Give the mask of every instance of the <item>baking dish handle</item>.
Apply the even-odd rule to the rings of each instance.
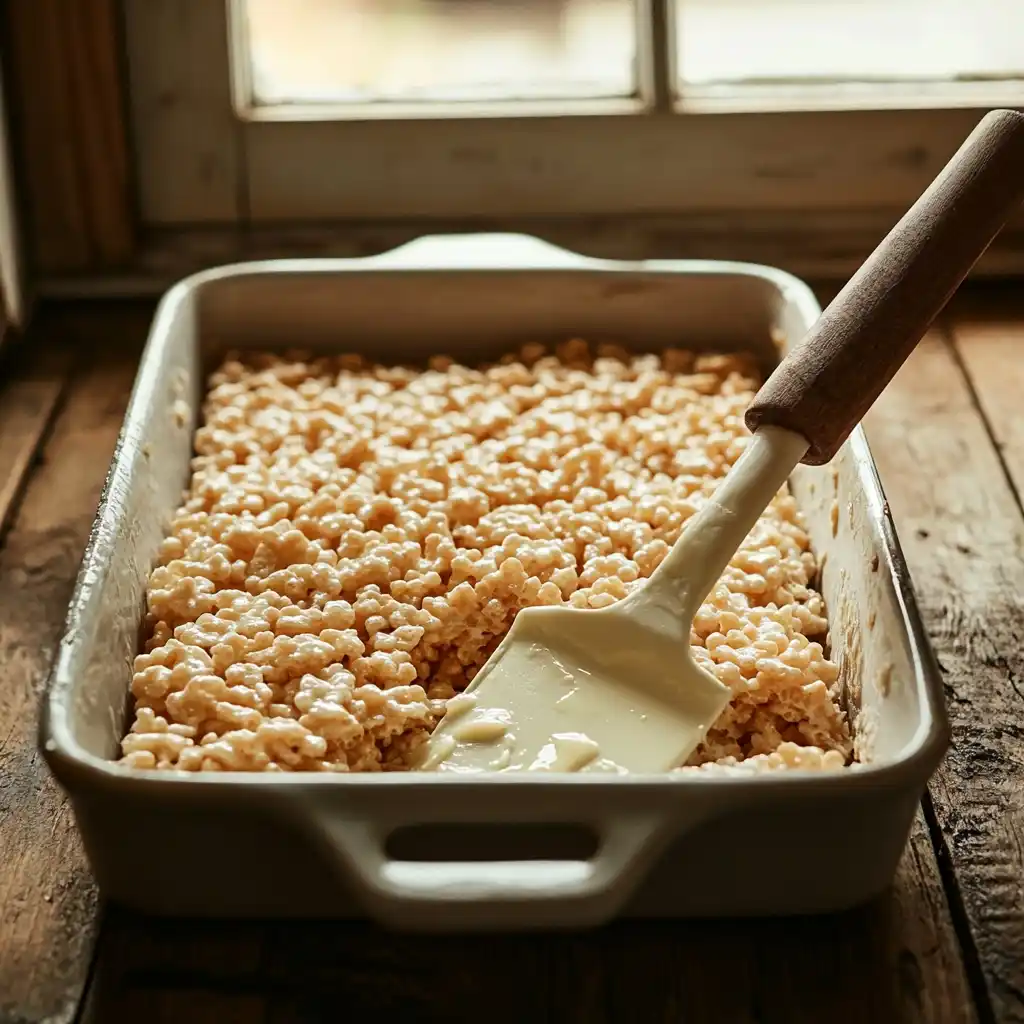
[[[592,859],[437,862],[390,859],[384,847],[390,829],[325,812],[315,814],[323,837],[350,879],[358,884],[357,892],[368,913],[381,922],[406,929],[427,928],[438,930],[548,925],[588,926],[602,923],[615,916],[672,836],[662,815],[629,815],[616,818],[601,827],[601,843]]]
[[[472,233],[448,235],[428,235],[419,237],[381,254],[345,261],[352,266],[368,270],[415,270],[498,269],[502,270],[595,269],[622,268],[622,263],[580,255],[533,236],[515,233]]]

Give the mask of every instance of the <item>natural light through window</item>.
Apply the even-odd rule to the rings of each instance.
[[[1012,78],[1024,72],[1024,0],[676,0],[676,31],[679,75],[683,86],[717,83],[784,82],[920,82]]]
[[[631,0],[246,0],[244,5],[252,98],[257,107],[281,104],[496,101],[622,97],[636,93],[635,58],[636,47],[635,14]]]
[[[1018,80],[1024,72],[1024,0],[669,0],[669,28],[656,32],[655,0],[236,0],[236,33],[247,74],[242,107],[286,110],[326,104],[403,109],[415,104],[502,103],[636,97],[651,79],[652,61],[660,54],[662,67],[675,67],[675,85],[666,75],[658,105],[690,99],[721,96],[752,96],[747,87],[769,87],[777,97],[809,89],[820,97],[873,94],[898,103],[941,95],[936,86]]]

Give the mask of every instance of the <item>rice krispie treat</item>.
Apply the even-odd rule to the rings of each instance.
[[[619,600],[649,577],[748,441],[742,415],[758,384],[746,359],[670,350],[651,356],[572,340],[552,350],[532,344],[494,364],[472,369],[440,356],[422,370],[376,365],[358,356],[323,358],[261,355],[229,358],[211,378],[190,484],[148,582],[148,639],[134,666],[134,722],[123,742],[123,763],[136,767],[187,770],[399,770],[408,768],[451,697],[465,688],[508,630],[518,609],[543,603],[597,609]],[[814,587],[815,561],[791,496],[781,491],[757,524],[692,623],[694,655],[732,690],[733,700],[683,771],[841,767],[851,754],[850,733],[836,698],[837,669],[824,652],[825,608]]]

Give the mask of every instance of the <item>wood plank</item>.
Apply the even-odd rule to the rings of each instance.
[[[121,59],[117,0],[34,0],[30,3],[3,4],[4,53],[8,66],[13,145],[20,159],[18,169],[27,211],[28,247],[38,271],[47,272],[102,270],[125,265],[134,249],[134,193],[130,165]]]
[[[389,221],[362,221],[246,226],[235,224],[166,226],[142,229],[136,260],[123,273],[92,275],[48,275],[37,283],[40,294],[50,298],[158,295],[186,275],[221,264],[251,260],[316,257],[345,258],[376,254],[425,234],[472,230],[525,232],[585,254],[620,259],[666,258],[735,259],[778,266],[811,281],[845,282],[893,225],[898,216],[883,213],[849,214],[786,210],[764,215],[723,213],[712,215],[605,218],[502,218],[471,226],[465,222]],[[1024,273],[1024,231],[1004,230],[973,271],[973,280]]]
[[[95,334],[72,338],[69,347],[91,348],[89,366],[73,381],[64,407],[43,450],[43,459],[31,477],[0,554],[0,660],[4,679],[0,691],[0,909],[0,1021],[72,1021],[90,965],[97,910],[96,896],[67,801],[47,773],[35,745],[38,701],[62,626],[66,607],[125,406],[136,363],[115,345],[99,346]],[[116,321],[105,331],[116,334]]]
[[[893,894],[851,914],[794,920],[622,923],[592,934],[443,939],[441,957],[423,956],[423,939],[392,937],[350,925],[337,934],[324,927],[281,926],[268,950],[265,969],[276,984],[270,995],[270,1023],[283,1024],[326,1018],[339,990],[348,993],[346,1008],[355,1013],[413,1009],[416,1020],[466,1019],[475,1007],[501,1005],[510,1020],[560,1020],[569,1024],[624,1020],[793,1024],[819,1024],[825,1011],[832,1022],[966,1022],[975,1020],[925,828],[919,824]]]
[[[905,1021],[966,1022],[979,1019],[935,854],[934,844],[923,814],[919,812],[893,887],[888,921],[883,929],[888,951],[883,968],[888,978],[895,977]],[[873,937],[867,936],[864,943],[873,945]],[[875,1018],[880,1022],[888,1019],[882,1014]]]
[[[266,1017],[265,1002],[259,997],[212,991],[207,989],[186,987],[167,991],[147,989],[131,989],[118,995],[116,1005],[89,1009],[82,1020],[82,1024],[181,1024],[264,1024]],[[343,996],[339,995],[336,1002],[344,1002]]]
[[[46,353],[35,365],[24,369],[13,358],[5,367],[4,383],[0,389],[0,544],[2,542],[26,482],[68,382],[71,360],[68,353],[62,350],[52,354]]]
[[[240,203],[241,127],[232,108],[228,67],[229,38],[226,3],[206,3],[193,0],[125,0],[125,32],[131,83],[130,100],[137,161],[142,219],[148,224],[238,221],[242,215]]]
[[[258,923],[236,923],[158,920],[112,907],[104,918],[95,969],[82,1016],[82,1024],[126,1024],[189,1021],[222,1024],[255,1024],[265,1019],[266,999],[261,989],[260,971],[265,945],[266,928]]]
[[[926,827],[920,817],[891,895],[851,915],[782,921],[621,923],[589,934],[425,938],[389,934],[364,923],[342,922],[254,924],[160,921],[117,910],[105,923],[86,1023],[174,1019],[186,993],[194,1012],[233,1021],[278,1024],[331,1019],[341,1003],[351,1016],[401,1012],[415,1020],[466,1020],[483,1007],[498,1020],[559,1020],[569,1024],[632,1019],[817,1024],[826,1006],[831,1021],[859,1024],[864,1020],[966,1024],[976,1021]],[[441,955],[423,955],[428,945]]]
[[[970,964],[977,956],[978,972],[972,979],[983,1019],[1024,1022],[1024,731],[1019,726],[1024,688],[1024,654],[1020,641],[1024,619],[1024,519],[951,346],[944,338],[932,337],[918,349],[868,416],[868,432],[909,563],[923,614],[942,668],[953,731],[953,747],[929,790],[953,875],[949,878],[954,910],[965,918],[959,934]],[[991,409],[1020,413],[985,387]],[[1016,370],[1004,369],[1011,388]]]
[[[622,113],[526,117],[353,117],[351,107],[345,120],[254,120],[243,124],[252,221],[257,222],[357,218],[482,218],[579,214],[612,217],[624,215],[834,209],[840,195],[845,210],[888,210],[895,220],[917,198],[979,121],[981,110],[950,110],[741,113],[703,113],[699,116],[629,116]]]
[[[1020,638],[1024,629],[1022,548],[1008,557],[1009,608],[1017,617],[1009,619],[994,659],[990,651],[985,663],[1003,674],[1011,689],[1001,704],[1004,716],[991,724],[1006,728],[998,749],[1011,768],[998,792],[985,792],[993,799],[992,814],[1002,825],[989,834],[991,857],[979,856],[975,837],[965,835],[962,822],[951,823],[953,854],[960,850],[978,861],[978,874],[964,894],[967,911],[978,932],[983,964],[1000,1008],[1009,1006],[1007,1019],[1024,1020],[1024,867],[1024,731],[1014,726],[1021,713],[1024,694],[1020,672],[1024,664],[1020,650]],[[952,322],[952,339],[1010,483],[1017,508],[1023,512],[1021,497],[1024,492],[1024,418],[1020,402],[1024,392],[1024,305],[1017,290],[979,311],[966,310]],[[1012,813],[1001,813],[1002,800],[1008,800]]]
[[[993,316],[966,315],[954,322],[953,334],[955,349],[966,371],[991,434],[1000,452],[1017,495],[1024,493],[1024,367],[1024,304],[1017,300],[1018,310],[1016,315],[1010,315],[1005,311]]]

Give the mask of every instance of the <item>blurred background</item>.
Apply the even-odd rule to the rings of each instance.
[[[635,14],[632,0],[289,0],[245,0],[246,36],[255,100],[261,104],[419,100],[462,100],[626,96],[638,80]],[[930,82],[1010,76],[1021,71],[1024,45],[1024,4],[1010,0],[761,0],[678,0],[675,6],[675,52],[679,88],[758,82]]]
[[[0,62],[6,105],[7,188],[0,177],[0,260],[10,307],[28,308],[31,295],[155,294],[192,270],[252,258],[356,255],[381,251],[424,233],[475,230],[528,232],[597,257],[731,258],[773,264],[817,280],[841,280],[855,268],[929,182],[988,108],[1024,106],[1024,1],[1008,0],[78,0],[0,0]],[[1024,274],[1024,215],[1011,222],[975,270],[977,275]]]

